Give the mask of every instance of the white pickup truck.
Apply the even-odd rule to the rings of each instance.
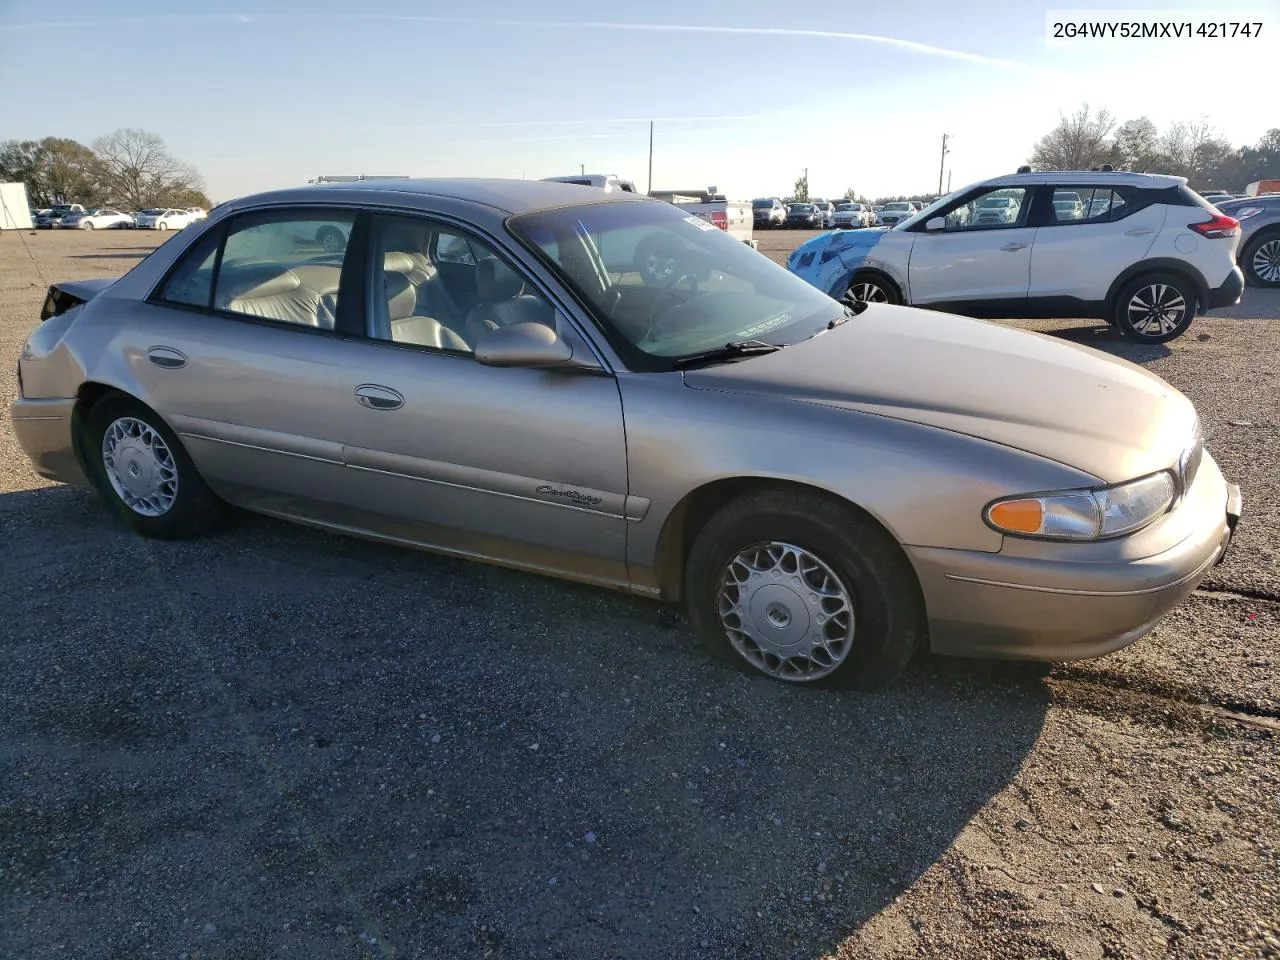
[[[750,202],[731,202],[713,186],[705,189],[665,191],[650,191],[648,196],[678,206],[690,214],[704,219],[755,249],[758,243],[753,239],[753,211]],[[584,174],[543,178],[547,181],[571,183],[608,190],[617,190],[634,193],[638,192],[632,181],[622,180],[611,174]]]
[[[715,186],[701,190],[651,190],[648,196],[676,205],[694,215],[706,220],[755,249],[757,244],[753,237],[754,216],[751,202],[728,201],[726,196],[718,192]]]

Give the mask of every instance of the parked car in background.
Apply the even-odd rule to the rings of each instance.
[[[910,201],[896,201],[885,204],[879,212],[879,223],[883,225],[892,226],[904,221],[919,212],[915,204]]]
[[[1107,320],[1129,339],[1159,344],[1185,333],[1197,314],[1238,302],[1245,280],[1236,260],[1242,222],[1216,208],[1186,186],[1185,178],[1121,172],[1044,171],[1013,174],[967,186],[888,231],[833,232],[802,243],[789,257],[788,268],[835,298],[925,306],[978,317],[1094,317]],[[1084,208],[1099,212],[1083,220],[1053,203],[1054,195],[1074,193]],[[1250,250],[1264,249],[1264,266],[1272,249],[1263,243]]]
[[[784,226],[786,219],[786,208],[779,198],[758,198],[752,201],[753,218],[754,226],[763,229],[775,229]]]
[[[685,605],[695,631],[716,656],[771,679],[803,685],[880,687],[895,679],[922,647],[943,654],[1057,661],[1101,656],[1131,644],[1192,592],[1229,547],[1242,500],[1206,449],[1195,407],[1167,382],[1125,361],[1031,332],[904,308],[842,305],[681,210],[623,193],[578,196],[582,188],[529,181],[458,180],[313,186],[232,200],[206,223],[174,237],[120,278],[54,284],[19,355],[12,432],[40,476],[94,488],[113,515],[140,537],[189,538],[217,527],[228,504],[369,539],[461,556]],[[239,240],[268,223],[294,223],[279,239],[345,218],[366,255],[336,258],[281,244],[246,262]],[[599,251],[631,246],[648,237],[673,259],[663,277],[610,270]],[[645,669],[695,672],[685,658],[667,663],[664,638]],[[471,265],[437,261],[443,242],[470,250]],[[538,583],[504,577],[517,595]],[[71,521],[84,507],[63,497]]]
[[[612,174],[580,174],[542,178],[544,182],[559,182],[585,186],[590,186],[607,191],[619,190],[623,192],[638,193],[633,181],[621,179]]]
[[[1235,195],[1223,193],[1210,193],[1208,194],[1203,194],[1204,199],[1215,205],[1236,199]]]
[[[207,211],[200,207],[190,207],[185,210],[191,215],[193,222],[195,221],[207,219]]]
[[[96,208],[82,213],[70,214],[61,221],[60,228],[89,230],[100,229],[121,229],[132,228],[136,225],[132,216],[112,208]]]
[[[840,229],[868,227],[874,224],[874,214],[869,206],[858,202],[846,201],[836,205],[833,221],[833,226]]]
[[[786,221],[786,227],[794,229],[820,229],[822,225],[822,213],[812,203],[804,202],[795,202],[788,205]]]
[[[150,208],[137,213],[135,220],[138,229],[153,229],[162,231],[183,229],[196,221],[188,211],[174,208]]]
[[[1078,220],[1085,218],[1085,208],[1079,195],[1073,191],[1059,191],[1054,194],[1053,203],[1058,220]]]
[[[835,206],[832,202],[820,199],[810,201],[818,210],[822,218],[821,227],[826,228],[834,227],[834,218]]]
[[[1280,195],[1265,195],[1258,197],[1237,199],[1219,204],[1218,208],[1221,212],[1238,220],[1242,231],[1238,251],[1238,259],[1247,281],[1257,286],[1268,287],[1280,287]]]
[[[79,204],[71,204],[62,203],[54,204],[47,210],[40,212],[35,219],[36,228],[49,229],[58,228],[66,217],[76,214],[81,214],[85,212],[85,208]]]

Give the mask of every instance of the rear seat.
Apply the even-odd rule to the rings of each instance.
[[[328,264],[301,264],[292,268],[283,268],[276,263],[241,267],[227,266],[219,273],[214,308],[270,319],[333,330],[336,320],[336,303],[341,270],[339,266]]]

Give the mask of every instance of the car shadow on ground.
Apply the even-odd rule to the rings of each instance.
[[[242,516],[227,533],[191,542],[147,542],[124,532],[90,492],[62,486],[0,496],[0,602],[9,630],[0,650],[0,697],[7,706],[0,750],[0,861],[9,866],[6,912],[23,918],[11,951],[34,958],[54,942],[73,953],[358,956],[440,949],[448,956],[812,957],[853,933],[938,859],[976,812],[1011,781],[1042,730],[1048,697],[1030,673],[927,658],[891,690],[874,694],[820,692],[756,678],[709,660],[671,607],[473,563],[333,536],[266,519]]]
[[[1110,326],[1105,324],[1083,321],[1078,324],[1048,327],[1043,332],[1064,340],[1097,349],[1139,364],[1150,363],[1171,355],[1172,351],[1166,344],[1144,344],[1128,340]],[[1193,338],[1197,335],[1190,330],[1185,336]]]

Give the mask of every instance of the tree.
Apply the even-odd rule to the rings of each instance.
[[[1167,172],[1187,177],[1194,187],[1219,187],[1218,181],[1227,173],[1224,169],[1235,153],[1230,144],[1218,135],[1205,117],[1196,122],[1175,122],[1166,133],[1162,141],[1163,151],[1167,158]]]
[[[1256,146],[1245,146],[1239,150],[1236,159],[1238,170],[1238,186],[1242,187],[1251,182],[1280,175],[1280,128],[1272,128],[1264,135]]]
[[[77,141],[64,138],[47,137],[39,141],[8,141],[0,146],[0,177],[6,180],[21,181],[26,185],[29,198],[36,206],[44,207],[56,202],[78,202],[95,205],[104,199],[103,170],[100,162],[92,150]]]
[[[1162,165],[1163,161],[1159,133],[1155,124],[1145,115],[1134,120],[1130,120],[1120,125],[1115,132],[1108,162],[1117,168],[1139,172],[1148,172]]]
[[[203,182],[193,167],[169,154],[162,139],[157,135],[138,129],[127,128],[118,130],[93,142],[105,168],[105,180],[112,198],[123,205],[135,209],[172,204],[178,206],[178,199],[197,192],[203,197]]]
[[[809,200],[809,183],[807,169],[795,182],[792,195],[787,202],[805,202]]]
[[[1038,169],[1055,170],[1083,170],[1095,166],[1109,151],[1108,137],[1116,123],[1109,111],[1104,108],[1095,113],[1085,104],[1072,116],[1060,115],[1059,126],[1036,142],[1029,162]]]

